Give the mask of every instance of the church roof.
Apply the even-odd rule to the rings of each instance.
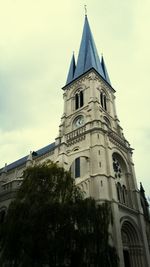
[[[85,73],[89,70],[93,68],[102,76],[104,80],[106,80],[110,85],[110,80],[108,74],[104,61],[103,56],[100,62],[100,59],[97,50],[92,34],[88,20],[87,16],[85,16],[85,20],[84,25],[81,42],[78,57],[77,64],[75,67],[75,63],[74,54],[73,56],[70,67],[67,80],[66,85],[68,84],[80,76]]]
[[[55,148],[55,143],[52,143],[36,151],[32,152],[32,155],[38,157],[40,157],[49,152]],[[7,166],[7,171],[9,171],[22,165],[26,164],[27,159],[29,155],[26,156],[8,165]],[[1,169],[0,171],[1,173],[3,169]]]

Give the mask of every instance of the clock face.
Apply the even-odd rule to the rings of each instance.
[[[81,127],[84,123],[84,117],[81,115],[77,117],[75,121],[75,126],[77,127]]]

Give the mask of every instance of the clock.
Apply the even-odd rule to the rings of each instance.
[[[76,128],[81,127],[84,123],[84,117],[81,115],[76,118],[74,123]]]

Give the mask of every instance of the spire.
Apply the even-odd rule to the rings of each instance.
[[[30,151],[30,153],[27,158],[27,161],[32,161],[33,160],[32,155],[32,151]]]
[[[141,182],[140,183],[140,191],[145,193],[145,191]]]
[[[91,66],[96,69],[96,64],[92,48],[91,43],[89,42],[87,51],[86,60],[85,64],[84,71],[85,72],[91,68]]]
[[[105,63],[103,55],[102,54],[101,60],[101,64],[105,78],[105,79],[111,86],[110,78],[109,77]]]
[[[5,165],[1,172],[2,173],[7,173],[7,163],[5,163]]]
[[[74,76],[75,68],[76,68],[75,61],[74,52],[71,60],[71,61],[69,70],[66,84],[68,84],[73,80]]]
[[[146,204],[148,204],[146,197],[144,188],[141,182],[140,183],[140,194],[143,198]]]
[[[78,57],[77,66],[75,72],[74,78],[77,78],[88,70],[92,68],[93,68],[104,78],[105,78],[104,75],[100,61],[97,50],[95,44],[90,28],[87,16],[85,16],[85,20],[82,37],[79,53]]]
[[[87,14],[85,14],[85,20],[84,25],[81,42],[78,56],[77,65],[75,65],[75,61],[74,54],[71,61],[71,62],[69,71],[66,84],[68,84],[89,70],[93,68],[101,75],[104,80],[105,80],[111,85],[109,77],[107,71],[104,61],[103,56],[100,62],[100,60],[96,47],[88,21]],[[86,7],[85,8],[85,12],[87,12]]]
[[[27,158],[26,161],[26,167],[30,167],[32,164],[33,159],[32,155],[32,151],[30,151],[30,153]]]

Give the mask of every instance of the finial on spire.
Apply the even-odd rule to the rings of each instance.
[[[84,5],[85,12],[85,16],[87,16],[87,5]]]

